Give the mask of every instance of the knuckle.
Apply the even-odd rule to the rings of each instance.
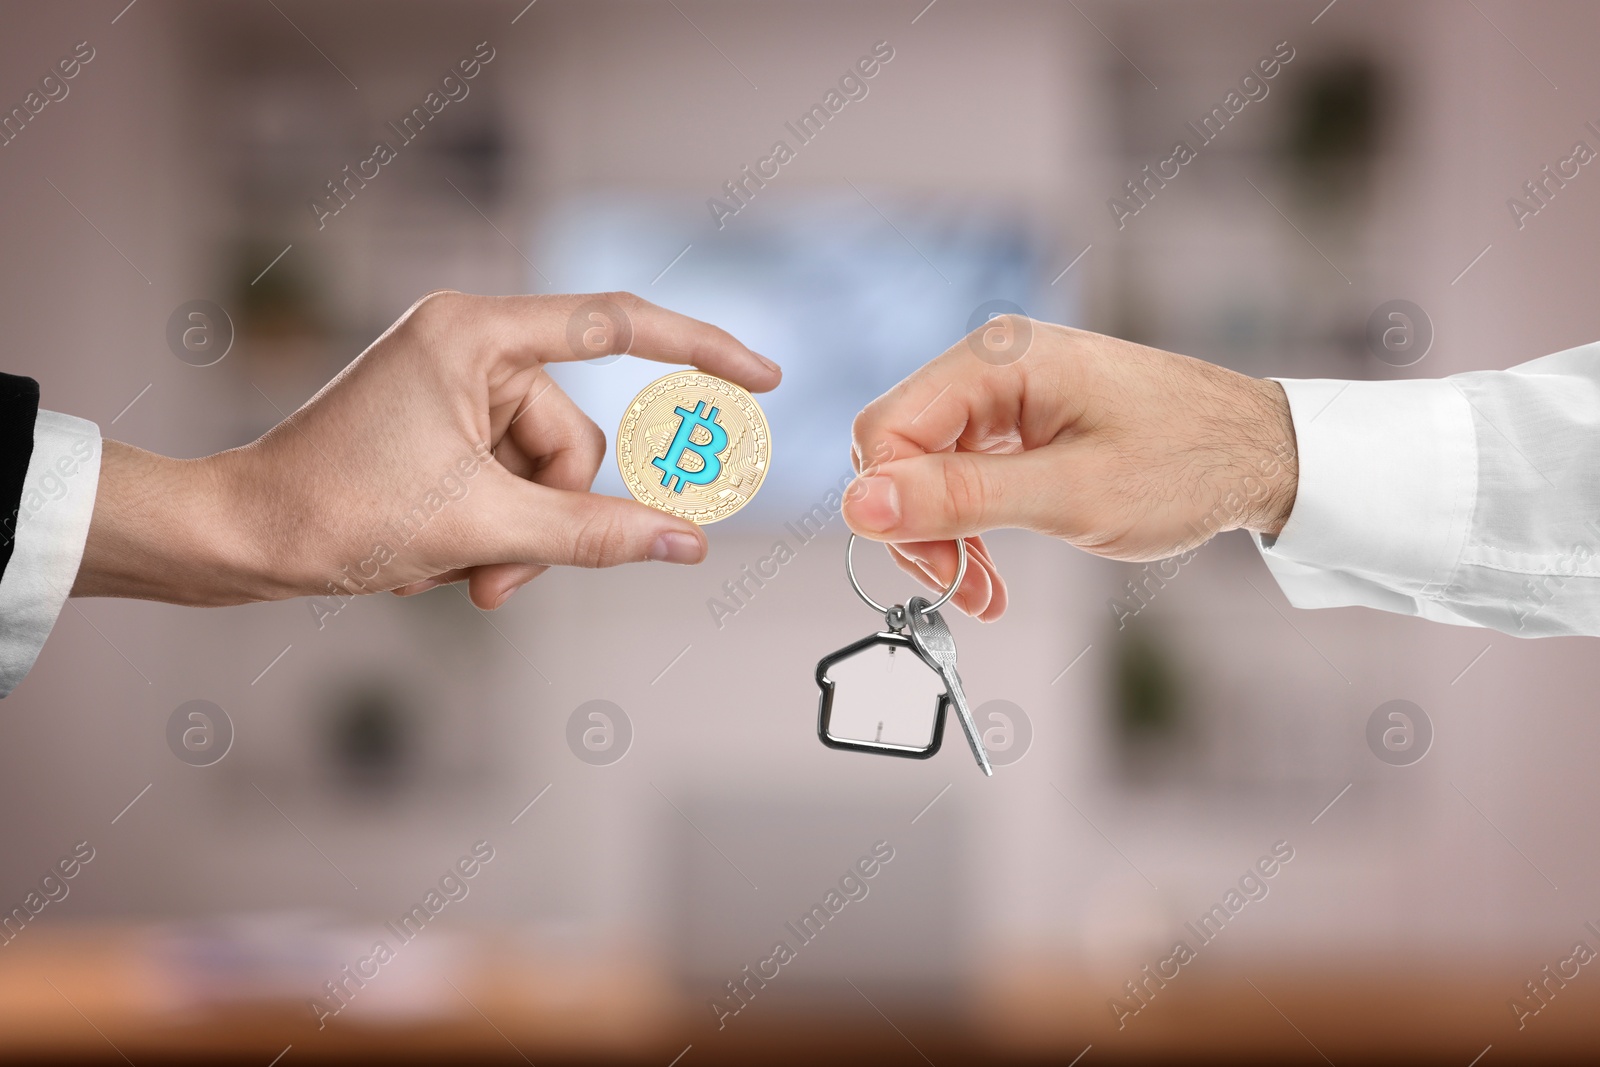
[[[644,306],[646,302],[640,297],[630,291],[622,290],[617,290],[599,294],[600,299],[615,306],[627,314],[632,314]]]
[[[870,406],[861,410],[854,416],[851,426],[851,435],[853,443],[858,448],[867,438],[875,423]]]
[[[580,454],[584,456],[591,468],[597,470],[607,451],[607,439],[605,433],[593,420],[586,417],[578,428]]]
[[[437,320],[442,317],[453,316],[467,297],[459,291],[448,289],[437,289],[429,292],[415,302],[407,313],[407,319],[420,322]]]
[[[878,402],[876,401],[857,414],[852,423],[852,451],[856,469],[865,476],[875,473],[881,466],[895,458],[895,448],[885,436],[883,420],[877,410]]]
[[[596,320],[595,310],[606,325],[606,346],[609,353],[625,353],[632,350],[635,334],[635,322],[643,310],[651,306],[644,299],[629,291],[615,290],[590,296],[579,308],[591,308],[590,321]]]
[[[594,420],[585,416],[580,425],[581,443],[587,452],[603,456],[607,446],[606,434]]]
[[[944,490],[950,519],[963,530],[974,528],[982,522],[992,495],[982,472],[972,464],[956,457],[952,457],[943,464]]]
[[[470,297],[456,290],[440,289],[431,291],[415,302],[402,318],[400,325],[406,332],[426,343],[438,341],[449,335],[455,325],[459,323]]]
[[[1014,335],[1030,329],[1035,325],[1035,321],[1027,316],[1019,313],[1009,312],[997,315],[981,324],[968,334],[968,339],[976,339],[982,336],[985,332],[1000,328]]]
[[[964,347],[971,353],[976,355],[985,363],[999,367],[1009,366],[1019,361],[1028,353],[1040,324],[1025,314],[1017,312],[1006,312],[995,315],[976,326],[963,340]]]
[[[623,562],[627,545],[626,531],[613,513],[600,507],[590,507],[581,519],[574,549],[573,565],[588,568],[600,568]]]

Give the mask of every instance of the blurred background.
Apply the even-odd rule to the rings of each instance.
[[[787,369],[767,408],[776,459],[758,500],[711,534],[704,566],[549,574],[491,615],[452,588],[317,611],[306,601],[201,611],[135,602],[70,601],[31,675],[0,707],[0,1058],[98,1061],[807,1062],[1521,1062],[1587,1058],[1600,1043],[1600,983],[1576,946],[1600,949],[1596,679],[1592,646],[1578,638],[1528,641],[1360,610],[1294,611],[1243,534],[1224,534],[1185,563],[1119,565],[1022,533],[993,537],[1014,605],[995,626],[952,617],[966,686],[1001,766],[984,780],[956,733],[925,763],[827,750],[816,739],[815,661],[880,625],[845,584],[843,527],[827,500],[849,471],[848,422],[871,399],[1003,306],[1201,357],[1256,375],[1385,379],[1504,367],[1596,339],[1597,176],[1548,179],[1581,141],[1600,149],[1600,10],[1582,2],[774,0],[0,3],[4,369],[39,379],[46,407],[95,420],[108,437],[192,457],[250,441],[300,405],[424,292],[630,291],[724,326]],[[662,369],[622,359],[559,368],[559,380],[610,434],[629,398]],[[912,592],[879,552],[859,552],[863,581],[881,599]],[[885,700],[879,720],[921,715],[927,687]],[[761,186],[744,178],[782,139],[794,156]],[[1368,340],[1373,318],[1411,331],[1397,349]],[[758,584],[745,577],[782,541],[793,555]],[[820,935],[798,936],[814,904],[828,917]],[[609,458],[599,487],[622,491]]]

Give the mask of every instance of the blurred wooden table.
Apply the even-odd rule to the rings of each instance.
[[[935,1004],[842,990],[839,998],[804,1005],[770,996],[718,1029],[706,1004],[638,962],[598,959],[542,971],[489,938],[479,938],[469,965],[453,967],[437,1011],[340,1015],[320,1031],[306,998],[197,1004],[155,965],[151,930],[114,926],[77,926],[67,929],[30,929],[0,950],[0,1062],[232,1062],[289,1067],[310,1062],[589,1063],[700,1064],[867,1062],[876,1064],[1067,1063],[1089,1048],[1082,1062],[1439,1063],[1465,1067],[1488,1048],[1481,1065],[1600,1061],[1600,976],[1581,972],[1520,1032],[1506,1002],[1517,990],[1500,977],[1508,968],[1421,961],[1405,971],[1263,965],[1246,973],[1217,966],[1180,974],[1120,1030],[1108,1006],[1108,983],[1021,961],[988,978],[973,995]]]

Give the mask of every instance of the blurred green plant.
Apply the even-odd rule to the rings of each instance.
[[[1174,656],[1164,643],[1146,633],[1149,627],[1125,630],[1115,644],[1115,660],[1112,676],[1113,694],[1112,707],[1117,736],[1124,747],[1144,745],[1174,738],[1182,727],[1182,689]]]
[[[1394,105],[1385,79],[1375,62],[1366,57],[1352,57],[1307,71],[1290,99],[1287,124],[1281,150],[1283,160],[1303,198],[1324,210],[1348,206],[1366,192]]]
[[[236,317],[238,330],[244,336],[262,338],[324,336],[329,332],[327,316],[317,296],[318,287],[304,267],[305,255],[296,260],[293,249],[283,256],[284,248],[246,240],[231,254],[232,299],[229,305]],[[270,262],[270,269],[262,270]]]

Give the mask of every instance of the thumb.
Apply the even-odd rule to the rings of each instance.
[[[1038,452],[1001,455],[958,452],[925,454],[885,463],[853,482],[846,492],[843,514],[851,530],[862,536],[888,542],[931,541],[976,535],[995,528],[1012,527],[1041,528],[1062,491]]]
[[[596,568],[649,560],[685,564],[700,563],[708,550],[703,533],[693,524],[631,500],[586,492],[562,490],[519,480],[501,500],[493,538],[500,561]]]

